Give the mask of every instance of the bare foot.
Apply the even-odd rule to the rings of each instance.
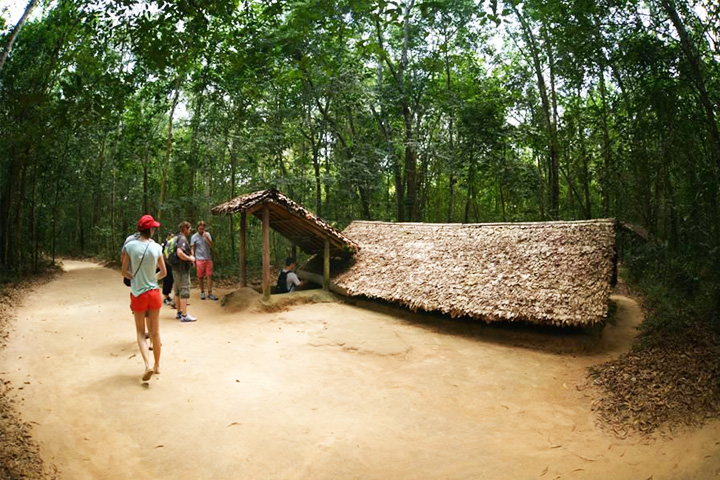
[[[147,369],[142,377],[142,381],[148,381],[152,376],[155,372],[153,370],[149,369]]]

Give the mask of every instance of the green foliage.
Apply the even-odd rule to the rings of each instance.
[[[66,254],[116,257],[121,242],[144,212],[152,213],[173,230],[181,220],[207,220],[217,238],[218,272],[236,272],[238,220],[211,217],[209,208],[236,195],[275,186],[341,229],[354,219],[442,222],[543,221],[558,215],[562,219],[614,217],[640,224],[664,246],[628,251],[629,272],[659,302],[648,328],[664,329],[678,318],[717,318],[717,282],[708,264],[694,259],[715,259],[720,248],[720,149],[714,149],[718,118],[716,93],[720,84],[717,4],[704,0],[698,3],[709,15],[699,15],[691,2],[524,0],[479,4],[471,0],[357,1],[302,0],[287,2],[87,0],[82,2],[63,0],[50,4],[41,17],[25,25],[0,75],[0,263],[4,271],[23,272],[40,268],[44,259]],[[256,265],[259,260],[259,236],[253,236],[250,252]],[[290,247],[277,238],[276,262]],[[680,27],[668,19],[674,4]]]
[[[631,245],[623,254],[626,277],[632,287],[643,295],[646,309],[646,318],[641,327],[642,337],[646,346],[680,334],[687,329],[697,325],[705,326],[720,332],[718,317],[720,297],[720,274],[712,265],[718,265],[718,258],[709,257],[701,258],[669,251],[666,245],[649,242]],[[629,239],[624,237],[624,242],[629,243]]]

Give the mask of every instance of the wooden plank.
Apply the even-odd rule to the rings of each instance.
[[[331,250],[336,256],[344,255],[346,244],[341,239],[319,226],[313,221],[306,218],[291,210],[287,210],[284,206],[270,201],[264,200],[247,209],[247,212],[253,215],[262,221],[266,206],[270,211],[270,218],[269,223],[271,227],[283,236],[294,242],[304,251],[311,254],[319,254],[323,249],[323,240],[328,239],[331,245]]]
[[[263,270],[262,277],[262,285],[263,295],[266,300],[270,298],[270,217],[270,211],[266,203],[263,207],[262,238],[262,266]]]
[[[263,205],[270,205],[273,216],[271,222],[273,225],[277,222],[278,226],[292,224],[308,235],[320,238],[329,238],[335,250],[342,252],[346,244],[339,238],[335,236],[330,232],[317,225],[314,221],[305,218],[292,211],[286,209],[276,203],[268,202]],[[260,205],[254,207],[249,211],[258,218],[262,220],[262,214],[257,207]],[[273,228],[281,233],[283,228]]]
[[[323,289],[328,291],[330,287],[330,244],[329,240],[325,237],[324,244],[324,251],[323,274]]]
[[[247,287],[247,216],[245,211],[241,212],[240,235],[240,266],[240,283],[241,287]]]

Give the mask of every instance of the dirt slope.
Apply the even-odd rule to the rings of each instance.
[[[570,336],[468,325],[428,316],[400,315],[338,303],[298,305],[281,312],[230,311],[217,302],[199,301],[195,289],[190,310],[200,321],[181,325],[166,306],[160,315],[163,346],[162,373],[144,385],[140,380],[142,368],[128,305],[128,292],[117,273],[87,262],[65,261],[66,274],[37,291],[20,310],[7,347],[0,352],[0,374],[14,385],[24,420],[31,422],[44,459],[58,468],[61,479],[390,479],[418,478],[557,479],[720,479],[720,421],[698,430],[644,439],[618,439],[596,427],[589,393],[575,388],[584,381],[586,367],[615,356],[629,347],[640,313],[635,302],[616,296],[618,325],[608,327],[601,338]]]

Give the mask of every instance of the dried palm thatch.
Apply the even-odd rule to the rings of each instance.
[[[616,257],[614,219],[592,221],[501,224],[428,224],[412,223],[354,222],[342,233],[358,242],[361,247],[347,269],[334,275],[333,282],[350,295],[381,299],[402,304],[413,310],[438,311],[453,316],[466,316],[489,321],[524,321],[561,326],[589,326],[602,321],[607,314],[609,297],[615,277]]]
[[[358,245],[323,220],[275,189],[268,189],[239,196],[212,209],[212,214],[230,214],[244,212],[253,215],[262,220],[262,208],[267,204],[270,214],[270,227],[294,243],[307,253],[322,253],[324,248],[324,240],[328,238],[330,245],[330,255],[335,256],[346,256],[358,249]]]

